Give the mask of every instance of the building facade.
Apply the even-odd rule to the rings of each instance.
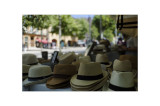
[[[60,46],[63,47],[71,46],[75,46],[77,45],[78,37],[68,36],[70,35],[62,36],[61,37],[60,44],[59,41],[59,36],[60,35],[56,34],[49,33],[51,29],[52,28],[47,29],[47,30],[45,29],[41,31],[36,29],[33,29],[32,27],[28,27],[30,28],[27,28],[25,35],[24,33],[22,39],[23,47],[28,48],[41,48],[41,46],[44,48],[56,48]]]

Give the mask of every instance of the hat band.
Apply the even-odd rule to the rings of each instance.
[[[27,64],[30,65],[37,65],[39,63],[37,62],[38,63]]]
[[[109,84],[109,88],[115,91],[135,91],[135,88],[133,87],[126,88],[122,87],[120,87],[113,85],[110,83]]]
[[[28,75],[28,73],[23,73],[23,77],[24,76]]]
[[[58,74],[53,74],[53,77],[56,78],[67,78],[72,76],[70,75]]]
[[[101,64],[108,65],[110,64],[107,62],[101,62]]]
[[[28,81],[35,81],[40,80],[53,76],[53,74],[51,74],[51,75],[39,77],[28,77]]]
[[[89,76],[77,75],[77,79],[82,80],[97,80],[103,78],[103,74],[98,74],[100,75],[93,76]]]

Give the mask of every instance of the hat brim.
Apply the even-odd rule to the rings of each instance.
[[[50,89],[55,89],[66,88],[70,87],[70,82],[68,80],[68,82],[60,84],[54,85],[55,86],[46,84],[46,87]]]
[[[78,86],[88,86],[96,83],[101,81],[105,78],[108,77],[108,73],[106,71],[102,71],[103,75],[104,76],[100,79],[96,80],[81,80],[77,79],[77,74],[72,77],[71,80],[70,80],[73,85]]]
[[[55,78],[51,77],[53,78],[48,79],[46,84],[49,85],[50,85],[54,86],[55,84],[55,86],[62,83],[69,81],[70,81],[70,77],[65,79],[59,78]]]
[[[40,80],[34,81],[29,81],[28,78],[23,81],[23,86],[29,86],[34,84],[45,83],[46,83],[48,79],[52,77],[53,76]]]
[[[107,77],[102,80],[102,81],[98,83],[93,85],[94,86],[81,87],[71,85],[71,88],[75,91],[94,91],[98,90],[103,87],[103,86],[107,81]]]
[[[109,65],[106,65],[106,67],[111,67],[112,63],[113,62],[109,62]]]

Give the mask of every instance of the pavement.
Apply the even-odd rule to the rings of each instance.
[[[22,51],[22,54],[26,54],[29,53],[34,54],[38,57],[36,58],[41,58],[42,57],[41,52],[42,51],[48,51],[48,59],[50,59],[53,52],[55,51],[59,51],[59,49],[58,48],[50,49],[44,49],[44,47],[41,51],[41,48],[30,48],[28,49],[24,49],[24,51]],[[66,47],[60,50],[62,51],[60,52],[64,53],[71,52],[75,52],[77,54],[84,54],[85,53],[86,47]]]

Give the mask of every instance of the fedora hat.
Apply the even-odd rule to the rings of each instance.
[[[75,86],[79,87],[84,88],[82,87],[87,87],[91,86],[93,87],[98,86],[99,83],[103,81],[107,76],[108,78],[108,74],[107,72],[102,70],[101,67],[100,63],[95,62],[91,62],[89,63],[80,63],[80,68],[79,66],[78,74],[77,74],[72,77],[70,82],[72,87],[75,88],[74,85]],[[105,83],[101,83],[102,86]],[[95,84],[98,83],[97,85]],[[74,86],[72,86],[73,84]]]
[[[96,57],[96,62],[98,62],[102,64],[106,65],[106,67],[110,67],[112,64],[113,63],[108,60],[108,56],[105,54],[97,54]]]
[[[103,90],[116,91],[135,91],[134,82],[133,73],[131,72],[127,72],[113,71],[111,77],[111,78],[108,84],[108,89],[104,89],[103,87]]]
[[[42,65],[35,65],[31,67],[30,66],[28,74],[28,78],[23,81],[23,85],[26,86],[34,84],[43,83],[45,83],[47,80],[48,79],[53,76],[52,70],[51,70],[50,66]]]
[[[126,60],[130,60],[130,61],[132,65],[132,69],[137,69],[137,56],[129,55],[120,55],[119,60],[123,61]]]
[[[113,68],[113,70],[118,71],[126,71],[127,72],[132,71],[132,66],[130,61],[128,60],[121,61],[117,59],[114,61]]]
[[[22,80],[26,79],[28,76],[28,74],[29,68],[32,66],[24,64],[22,66],[22,72],[23,76],[22,74]]]
[[[33,65],[34,65],[38,64],[38,60],[36,56],[37,55],[31,54],[23,54],[22,57],[22,64]]]
[[[47,87],[52,88],[58,88],[62,86],[67,84],[68,85],[69,84],[70,86],[69,82],[71,78],[74,74],[77,74],[76,66],[75,65],[67,64],[57,64],[56,66],[55,64],[53,75],[53,77],[47,80],[47,84],[46,82]]]
[[[71,64],[76,58],[76,57],[75,53],[71,52],[64,54],[59,57],[59,64]]]

